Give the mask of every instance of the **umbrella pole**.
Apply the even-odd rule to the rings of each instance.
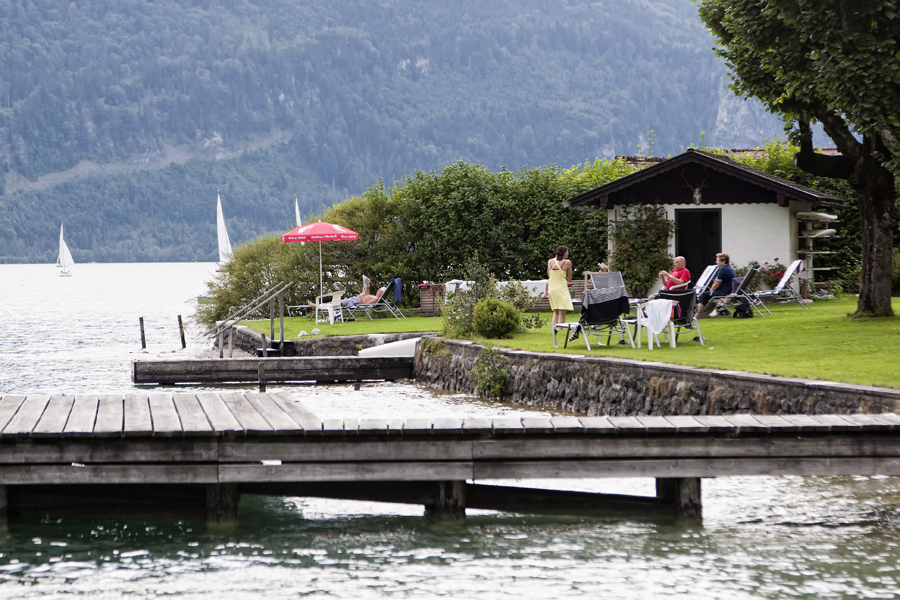
[[[324,295],[323,283],[322,266],[322,243],[320,240],[319,244],[319,248],[320,252],[319,251],[320,263],[320,296]]]

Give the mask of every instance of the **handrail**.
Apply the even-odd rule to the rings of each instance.
[[[293,282],[279,282],[267,290],[265,292],[218,323],[213,327],[203,333],[203,336],[209,336],[221,334],[235,326],[239,321],[258,308],[293,285]]]

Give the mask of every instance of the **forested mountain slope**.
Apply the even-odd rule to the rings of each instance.
[[[775,118],[762,118],[756,105],[737,110],[725,86],[725,72],[690,0],[431,0],[414,4],[397,0],[155,0],[0,0],[0,167],[6,183],[0,190],[0,261],[47,260],[55,254],[53,232],[65,218],[76,260],[185,260],[213,258],[215,245],[213,209],[216,190],[221,188],[233,239],[244,240],[290,225],[295,194],[305,214],[383,179],[399,178],[417,169],[430,171],[461,160],[490,168],[574,164],[599,157],[648,151],[647,133],[654,130],[653,153],[664,156],[700,140],[704,131],[710,144],[757,145],[780,130]],[[153,171],[69,178],[91,164],[149,168],[171,157],[173,147],[195,160]],[[28,183],[53,173],[66,173],[65,183],[28,190]],[[261,140],[287,140],[260,151],[246,151]]]

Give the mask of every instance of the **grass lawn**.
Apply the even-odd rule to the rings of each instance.
[[[554,349],[549,324],[540,330],[517,334],[514,339],[476,341],[496,346],[533,351],[606,356],[815,379],[900,388],[900,317],[872,319],[850,319],[846,317],[856,309],[856,298],[849,297],[839,300],[814,302],[811,312],[795,304],[769,305],[773,315],[740,320],[729,317],[701,319],[701,328],[706,338],[705,347],[691,340],[693,336],[690,332],[681,336],[678,348],[633,349],[628,346],[598,346],[591,340],[592,350],[588,352],[582,339],[572,342],[567,349]],[[385,318],[319,326],[322,335],[342,335],[403,332],[438,332],[442,321],[437,317],[410,317],[407,321]],[[296,339],[300,330],[310,331],[316,325],[296,316],[293,321],[285,320],[285,339]],[[269,332],[268,320],[246,323],[265,333]],[[893,305],[895,313],[900,314],[900,298],[896,298]],[[568,320],[575,321],[574,313]]]

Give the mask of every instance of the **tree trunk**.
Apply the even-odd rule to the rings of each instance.
[[[884,165],[866,151],[858,162],[849,182],[857,193],[860,216],[862,268],[858,306],[854,316],[892,316],[891,295],[891,280],[893,237],[895,218],[894,193],[894,176]]]

